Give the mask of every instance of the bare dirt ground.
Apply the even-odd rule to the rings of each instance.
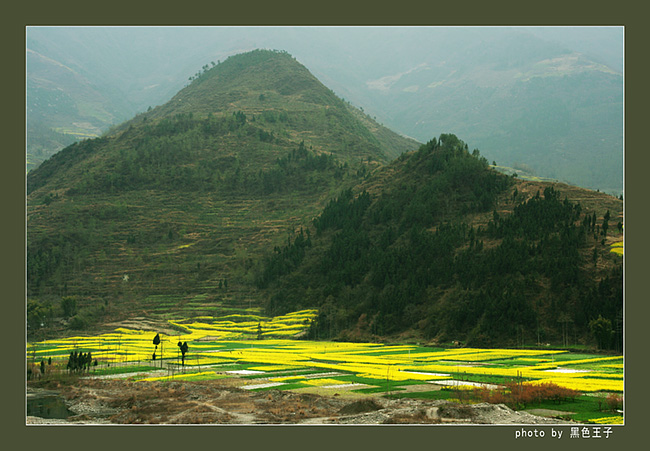
[[[27,424],[268,424],[524,424],[560,424],[566,421],[514,411],[503,405],[481,404],[460,404],[446,401],[414,399],[391,399],[370,395],[357,396],[333,395],[275,390],[255,392],[240,389],[241,382],[234,378],[209,381],[185,382],[142,382],[112,379],[80,379],[71,384],[38,387],[28,386],[28,395],[33,396],[45,391],[58,393],[64,398],[68,408],[74,415],[65,420],[46,419],[30,416],[25,419]]]

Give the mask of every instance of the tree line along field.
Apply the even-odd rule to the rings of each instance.
[[[79,336],[28,343],[27,354],[31,379],[64,378],[75,370],[85,377],[123,377],[145,384],[149,381],[231,379],[243,390],[289,390],[333,395],[343,393],[361,396],[411,397],[455,400],[462,403],[483,401],[505,403],[517,409],[547,409],[564,412],[563,419],[584,422],[617,424],[622,422],[623,357],[581,353],[550,349],[526,349],[438,348],[409,344],[359,343],[299,340],[317,315],[315,309],[295,312],[279,317],[265,317],[252,310],[218,317],[208,316],[170,320],[174,333],[159,333],[149,330],[118,328],[112,332],[93,336]],[[89,357],[89,364],[77,371],[68,365],[73,356]],[[187,353],[181,358],[181,343],[187,343]]]

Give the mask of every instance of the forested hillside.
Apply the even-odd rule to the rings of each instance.
[[[621,349],[622,293],[622,259],[609,251],[609,241],[622,234],[622,201],[603,195],[600,204],[590,203],[588,208],[567,198],[583,195],[571,188],[564,193],[554,184],[529,184],[495,172],[477,150],[472,151],[454,135],[443,135],[377,172],[354,191],[346,190],[329,203],[308,229],[300,231],[266,258],[266,263],[257,280],[260,287],[266,289],[268,314],[276,314],[306,307],[318,307],[321,313],[311,329],[311,338],[368,339],[379,337],[412,337],[419,340],[458,341],[472,345],[517,345],[524,342],[591,343],[598,318],[607,322],[609,329],[601,346]]]
[[[258,51],[236,56],[204,70],[168,104],[138,116],[101,137],[71,144],[27,175],[27,287],[30,334],[41,327],[84,328],[101,321],[164,308],[176,309],[197,298],[215,308],[224,303],[233,305],[258,303],[254,278],[259,259],[267,249],[282,242],[287,231],[307,224],[341,188],[355,186],[392,154],[414,149],[419,145],[380,126],[336,97],[290,55],[283,52]],[[64,299],[74,298],[78,309],[64,312]],[[287,89],[296,76],[303,80],[300,88]]]

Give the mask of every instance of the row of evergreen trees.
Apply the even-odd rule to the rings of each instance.
[[[87,353],[81,352],[78,353],[76,350],[70,353],[66,367],[71,372],[81,372],[88,371],[91,366],[97,366],[98,363],[97,360],[93,360],[91,352],[89,350]]]

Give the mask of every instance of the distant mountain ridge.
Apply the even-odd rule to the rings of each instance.
[[[27,170],[31,169],[67,145],[77,140],[99,136],[107,125],[117,120],[117,114],[112,108],[112,101],[103,94],[84,77],[73,69],[32,50],[27,48],[27,64],[29,68],[26,85],[27,128],[26,126],[28,162],[27,160]]]
[[[276,48],[289,50],[334,91],[394,130],[423,142],[442,133],[456,133],[473,146],[479,147],[487,158],[505,166],[526,165],[538,175],[618,195],[622,193],[623,151],[622,125],[623,33],[620,27],[404,27],[381,28],[335,27],[311,28],[290,27],[106,28],[35,28],[28,30],[28,48],[74,69],[113,105],[101,107],[119,119],[103,123],[104,128],[170,99],[200,65],[255,48]],[[64,93],[76,88],[58,84]],[[391,88],[379,91],[371,86]],[[74,119],[68,123],[89,121]]]
[[[384,120],[408,135],[421,139],[433,132],[453,131],[481,149],[486,157],[506,166],[525,164],[538,175],[618,195],[623,188],[623,75],[607,66],[591,61],[583,55],[556,47],[547,47],[533,37],[520,43],[504,41],[504,48],[536,48],[524,56],[513,49],[513,57],[501,59],[509,63],[496,64],[492,47],[497,45],[490,41],[450,60],[423,62],[406,71],[367,81],[367,88],[374,93],[373,107],[386,113]]]

